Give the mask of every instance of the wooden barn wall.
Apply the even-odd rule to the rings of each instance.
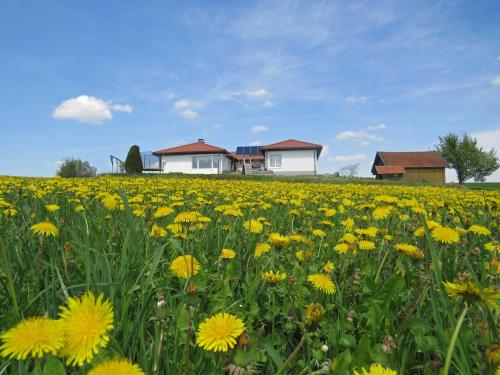
[[[407,168],[403,178],[404,180],[419,181],[425,181],[436,184],[445,184],[445,172],[444,168]]]

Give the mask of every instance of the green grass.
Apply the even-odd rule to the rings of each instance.
[[[466,183],[464,184],[467,188],[475,190],[500,190],[500,182],[474,182],[472,183]]]

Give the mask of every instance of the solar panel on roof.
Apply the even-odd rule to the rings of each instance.
[[[260,151],[258,146],[238,146],[236,149],[236,155],[249,155],[253,156],[256,155],[260,155]]]

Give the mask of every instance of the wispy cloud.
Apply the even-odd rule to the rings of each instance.
[[[250,144],[250,146],[261,146],[263,144],[262,141],[258,140],[254,141],[253,140]]]
[[[490,81],[490,84],[494,86],[500,86],[500,76],[496,76],[495,78]]]
[[[367,145],[371,142],[379,142],[385,140],[382,136],[372,133],[379,130],[386,129],[385,124],[377,124],[379,125],[369,126],[364,128],[358,131],[351,130],[347,130],[339,133],[336,137],[337,140],[342,141],[348,140],[352,140],[358,143],[363,146]]]
[[[246,94],[251,97],[264,97],[269,95],[269,92],[264,88],[259,88],[261,89],[252,90],[247,92]]]
[[[195,111],[187,109],[180,112],[179,113],[180,116],[188,120],[192,120],[198,118],[199,116],[199,114]]]
[[[349,154],[332,156],[327,158],[328,161],[338,162],[357,161],[363,160],[367,158],[365,154],[361,153],[357,153],[359,154]]]

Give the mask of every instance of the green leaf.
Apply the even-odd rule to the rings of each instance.
[[[356,350],[352,356],[353,358],[352,362],[355,367],[360,367],[368,365],[372,362],[371,349],[371,345],[370,340],[368,335],[364,335],[361,339],[359,344]]]
[[[66,375],[66,372],[64,367],[62,363],[57,359],[51,356],[49,356],[47,360],[43,369],[43,375]]]
[[[274,347],[268,342],[264,342],[263,346],[276,367],[279,368],[283,367],[284,361]]]
[[[356,340],[354,336],[346,334],[347,335],[343,335],[339,340],[338,344],[341,346],[348,348],[355,348],[356,346]]]

